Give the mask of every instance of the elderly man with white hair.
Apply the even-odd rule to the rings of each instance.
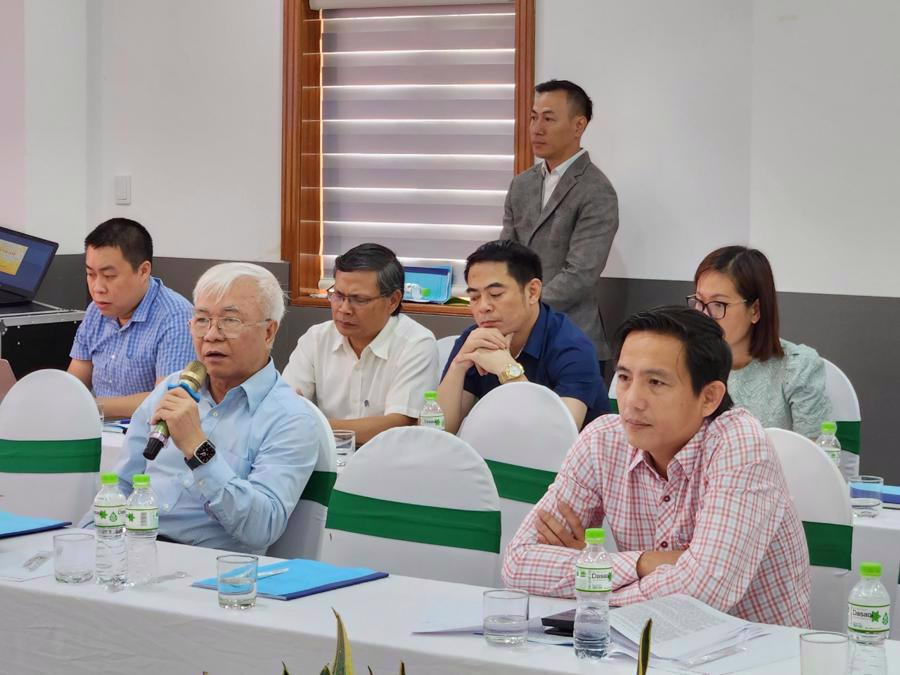
[[[208,375],[196,402],[186,389],[178,386],[179,373],[174,373],[161,382],[135,412],[125,443],[125,454],[116,469],[122,488],[129,494],[133,474],[148,473],[159,502],[159,531],[161,539],[221,549],[261,553],[280,537],[327,440],[310,403],[298,396],[277,372],[269,355],[285,309],[283,293],[275,277],[261,266],[245,263],[226,263],[212,267],[200,277],[194,290],[194,312],[189,324],[195,350]],[[162,420],[168,425],[170,440],[153,462],[142,456],[152,426]]]

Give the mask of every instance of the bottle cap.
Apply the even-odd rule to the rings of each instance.
[[[834,435],[837,430],[837,426],[835,422],[831,421],[826,421],[822,423],[820,428],[822,433]]]
[[[585,541],[590,544],[602,544],[605,540],[605,531],[601,528],[589,528],[585,530]]]
[[[425,400],[428,401],[437,400],[437,392],[435,391],[427,391],[424,395]]]
[[[881,563],[877,562],[862,562],[860,565],[860,575],[863,577],[877,578],[881,576],[882,568]]]
[[[116,473],[101,473],[101,485],[116,485],[118,482],[118,477]]]
[[[148,487],[150,484],[150,479],[149,475],[145,474],[137,474],[133,476],[132,483],[134,487]]]

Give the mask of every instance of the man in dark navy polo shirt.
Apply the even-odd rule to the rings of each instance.
[[[528,381],[547,386],[560,396],[579,428],[610,409],[593,342],[564,314],[554,311],[541,301],[542,271],[540,259],[531,249],[513,240],[487,242],[468,257],[465,272],[470,305],[476,324],[465,331],[457,340],[446,365],[438,391],[439,404],[444,411],[446,430],[455,433],[477,400],[493,389],[510,381]]]

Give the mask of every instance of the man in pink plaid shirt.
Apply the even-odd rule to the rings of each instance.
[[[599,526],[604,520],[620,551],[613,554],[613,605],[622,605],[676,593],[688,594],[717,609],[754,622],[809,627],[809,560],[802,524],[790,498],[778,459],[758,421],[743,409],[733,409],[726,387],[732,355],[717,323],[698,311],[671,306],[633,315],[619,330],[620,351],[616,374],[620,415],[602,416],[584,430],[568,454],[554,483],[528,516],[505,552],[503,575],[506,585],[542,595],[574,597],[574,562],[584,546],[584,527]]]

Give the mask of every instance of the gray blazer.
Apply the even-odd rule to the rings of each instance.
[[[616,192],[607,178],[591,161],[586,151],[564,173],[545,207],[541,209],[543,177],[540,163],[513,178],[506,199],[501,239],[512,239],[528,246],[540,256],[543,268],[543,300],[558,311],[565,312],[574,323],[582,329],[593,342],[600,360],[607,360],[612,356],[599,307],[599,279],[606,264],[612,242],[618,227],[618,206]]]

